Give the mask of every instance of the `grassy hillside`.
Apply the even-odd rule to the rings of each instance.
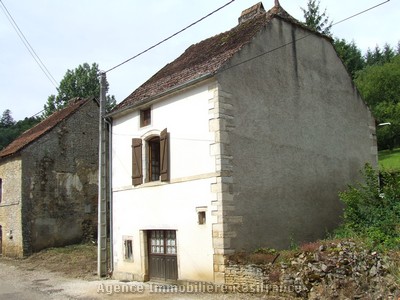
[[[382,169],[391,170],[400,170],[400,148],[398,148],[391,151],[387,150],[379,151],[378,156],[379,160],[379,164]]]

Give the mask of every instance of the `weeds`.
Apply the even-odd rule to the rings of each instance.
[[[341,238],[354,237],[362,237],[371,248],[380,250],[391,249],[399,249],[400,241],[400,230],[399,226],[400,220],[400,173],[382,172],[379,180],[379,173],[369,165],[366,165],[363,171],[364,182],[353,186],[349,186],[348,190],[339,194],[340,198],[345,205],[343,220],[343,224],[337,229],[336,236]]]

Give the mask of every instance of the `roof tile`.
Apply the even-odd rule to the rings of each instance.
[[[243,22],[230,30],[207,39],[191,46],[179,57],[164,67],[115,107],[112,113],[146,102],[147,99],[151,98],[183,84],[209,74],[212,75],[218,72],[228,60],[244,46],[250,42],[254,36],[276,16],[298,23],[298,21],[293,18],[284,10],[279,6],[275,6],[267,12],[260,8],[258,13],[252,18]],[[262,8],[262,4],[258,3],[254,7]]]

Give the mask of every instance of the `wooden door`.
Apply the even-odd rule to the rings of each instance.
[[[150,279],[162,280],[164,281],[173,280],[177,280],[178,276],[177,267],[177,257],[176,234],[176,230],[148,230],[149,254],[149,275]]]

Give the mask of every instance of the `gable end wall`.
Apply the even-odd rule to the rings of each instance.
[[[79,242],[85,239],[95,239],[97,227],[98,161],[98,105],[93,101],[89,101],[70,117],[59,124],[45,135],[22,151],[22,170],[24,180],[22,184],[22,206],[24,238],[24,254],[28,255],[47,247],[60,246]]]
[[[342,206],[338,198],[338,192],[344,190],[348,184],[359,179],[359,172],[365,163],[377,164],[377,152],[374,121],[368,108],[362,100],[331,43],[324,39],[279,19],[275,19],[231,60],[227,71],[222,71],[217,77],[220,88],[230,95],[229,99],[231,124],[225,138],[229,141],[229,152],[232,165],[232,202],[235,209],[235,220],[241,220],[236,224],[230,224],[230,217],[225,218],[223,224],[229,224],[229,231],[235,232],[235,236],[228,239],[230,249],[251,251],[260,247],[285,248],[292,242],[305,242],[324,237],[327,231],[334,229],[338,224]],[[264,53],[268,53],[243,64],[237,64]],[[273,51],[284,44],[288,45]]]

